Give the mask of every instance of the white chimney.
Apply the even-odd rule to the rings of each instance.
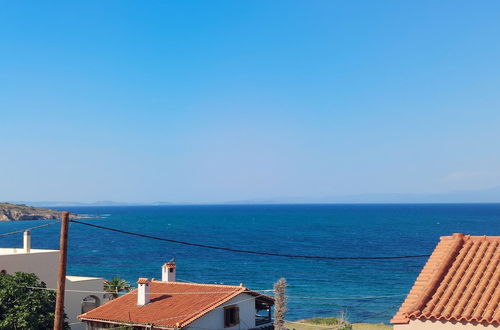
[[[169,262],[165,263],[162,267],[162,281],[165,282],[175,282],[176,280],[176,265],[175,258],[172,258]]]
[[[151,283],[148,278],[139,278],[137,282],[138,286],[137,295],[137,305],[139,306],[143,306],[149,303],[150,301],[150,283]]]
[[[30,231],[26,230],[23,235],[23,249],[25,253],[30,253],[31,247],[31,236]]]

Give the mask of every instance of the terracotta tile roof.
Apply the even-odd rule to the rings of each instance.
[[[170,328],[176,326],[183,327],[187,325],[241,293],[248,293],[254,296],[261,296],[258,292],[250,290],[243,286],[234,286],[190,283],[170,282],[152,281],[150,285],[150,294],[151,302],[143,306],[137,306],[137,289],[79,316],[82,320],[143,325],[150,324],[160,327]],[[261,295],[266,299],[273,299],[270,297]]]
[[[411,319],[456,321],[500,325],[500,264],[500,236],[470,236],[462,234],[455,234],[442,237],[417,279],[413,287],[399,310],[390,322],[394,324],[407,324]]]

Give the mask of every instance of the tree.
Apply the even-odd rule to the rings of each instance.
[[[286,288],[287,286],[285,278],[280,278],[274,285],[275,298],[275,302],[274,309],[275,309],[274,316],[274,330],[286,330],[285,323],[285,315],[287,311],[287,307],[286,306],[287,302],[286,297]]]
[[[111,280],[105,280],[104,283],[104,290],[107,292],[111,293],[113,297],[113,299],[118,297],[120,292],[129,292],[131,289],[129,282],[125,281],[125,280],[118,277],[115,277]]]
[[[0,274],[0,330],[13,330],[17,329],[30,330],[39,330],[52,329],[54,321],[54,313],[56,296],[54,291],[32,288],[46,288],[45,283],[40,281],[36,275],[26,273],[18,272],[13,275],[5,274]],[[67,322],[64,322],[64,329],[69,330],[70,328]]]

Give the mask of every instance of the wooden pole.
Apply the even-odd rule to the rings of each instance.
[[[60,242],[60,252],[58,270],[57,291],[55,312],[54,325],[54,330],[63,330],[64,314],[64,304],[65,284],[66,276],[67,254],[68,234],[69,212],[65,211],[62,215],[61,227]]]

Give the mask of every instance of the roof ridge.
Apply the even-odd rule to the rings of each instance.
[[[412,308],[414,310],[420,310],[437,289],[448,271],[451,265],[457,256],[464,243],[463,236],[464,238],[464,234],[454,234],[451,236],[454,240],[452,246],[450,246],[449,251],[443,259],[441,264],[430,279],[427,287],[423,293],[413,305]]]
[[[464,240],[500,240],[500,236],[479,235],[478,235],[465,235]]]
[[[464,234],[457,233],[450,236],[444,236],[440,237],[440,241],[429,258],[418,277],[405,300],[396,314],[390,321],[394,324],[407,324],[411,315],[417,317],[422,313],[422,309],[438,288],[441,281],[442,281],[461,248],[464,242]]]
[[[433,321],[438,320],[500,325],[500,236],[473,236],[461,234],[454,234],[450,236],[442,236],[425,265],[422,269],[407,297],[391,321],[392,324],[407,324],[412,320]]]

